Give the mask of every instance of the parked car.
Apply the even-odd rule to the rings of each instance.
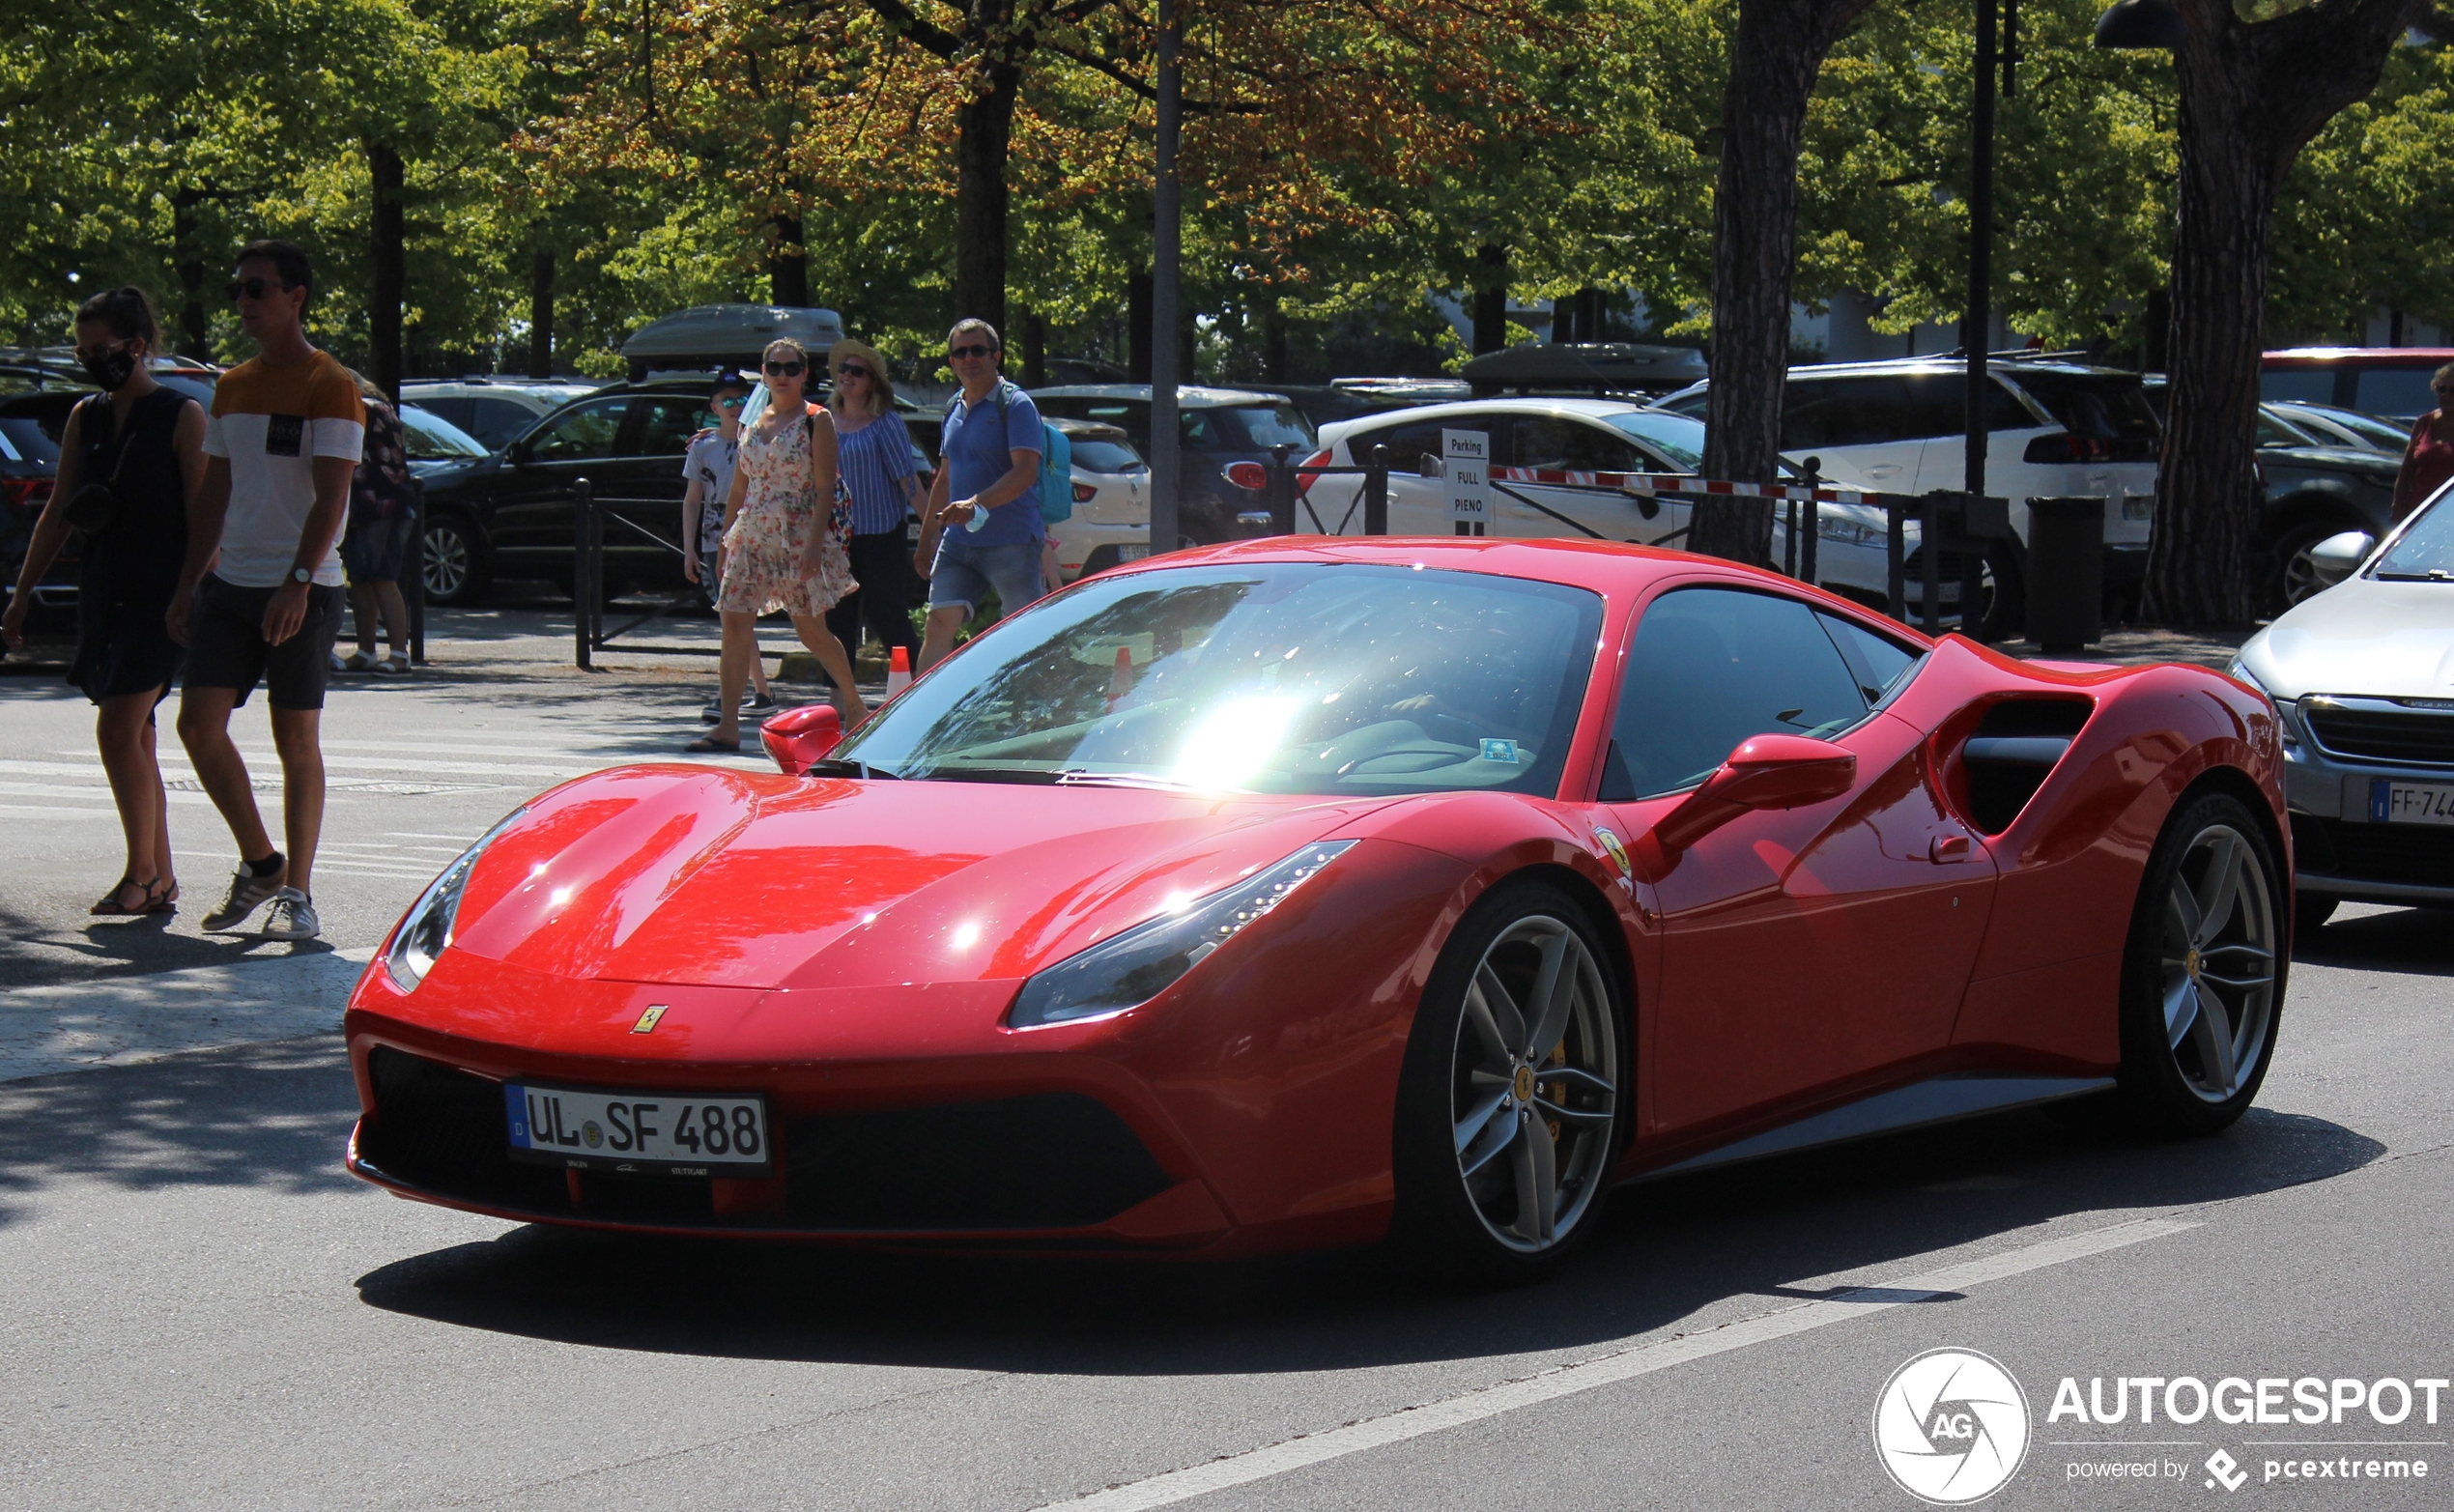
[[[60,455],[56,425],[46,424],[40,411],[45,394],[22,392],[0,398],[0,606],[11,597],[37,522],[52,492]],[[74,612],[77,577],[77,556],[73,540],[33,588],[29,623],[43,629],[68,622]]]
[[[2135,373],[2070,362],[2012,358],[1988,364],[1986,492],[2009,499],[2014,544],[1987,560],[1995,582],[1987,628],[1994,634],[2015,633],[2025,620],[2024,567],[2029,498],[2090,496],[2106,498],[2104,580],[2109,597],[2126,597],[2143,582],[2162,429]],[[1817,456],[1827,473],[1846,472],[1874,490],[1909,494],[1962,489],[1965,480],[1966,368],[1957,358],[1922,357],[1865,363],[1800,366],[1790,371],[1785,387],[1782,450],[1790,456]],[[1707,385],[1699,384],[1661,401],[1664,407],[1702,418]]]
[[[2274,401],[2269,407],[2296,426],[2318,437],[2324,444],[2339,444],[2389,452],[2399,457],[2408,443],[2413,425],[2397,423],[2378,416],[2338,407],[2299,401]]]
[[[1433,404],[1466,399],[1471,396],[1470,386],[1461,381],[1419,379],[1367,379],[1344,378],[1326,385],[1277,385],[1270,390],[1289,399],[1318,432],[1329,424]]]
[[[1621,398],[1492,398],[1416,408],[1397,414],[1333,424],[1323,431],[1323,447],[1304,461],[1311,467],[1355,467],[1368,461],[1376,444],[1390,448],[1389,532],[1407,535],[1449,535],[1443,481],[1441,430],[1455,429],[1484,432],[1491,467],[1595,473],[1699,473],[1704,435],[1700,418]],[[1510,481],[1493,491],[1490,533],[1528,537],[1578,537],[1684,547],[1693,501],[1535,482]],[[1818,509],[1817,578],[1823,585],[1878,608],[1887,601],[1888,523],[1884,511],[1870,506],[1823,504]],[[1298,530],[1360,535],[1363,479],[1357,474],[1302,477]],[[1955,560],[1942,585],[1942,607],[1955,614],[1960,587]],[[1777,513],[1774,556],[1782,558],[1786,543],[1785,520]],[[1825,479],[1841,487],[1870,487],[1844,472],[1825,471]],[[1922,534],[1913,523],[1906,531],[1906,547],[1914,554]]]
[[[1149,556],[1149,466],[1122,428],[1104,423],[1055,417],[1047,421],[1066,435],[1071,447],[1073,507],[1069,519],[1047,526],[1049,538],[1056,543],[1062,576],[1067,582]]]
[[[2363,413],[2400,422],[2408,433],[2417,416],[2437,407],[2429,383],[2436,369],[2454,359],[2454,348],[2351,348],[2312,347],[2267,352],[2262,362],[2261,398],[2269,402],[2307,401]]]
[[[2261,403],[2257,422],[2257,461],[2265,495],[2254,545],[2266,606],[2280,612],[2326,585],[2311,556],[2317,545],[2347,529],[2382,535],[2392,520],[2392,493],[2403,444],[2398,438],[2390,451],[2363,441],[2347,419],[2354,418],[2383,429],[2383,422],[2335,409],[2278,402]],[[2161,415],[2169,385],[2164,375],[2148,374],[2142,381],[2149,398]]]
[[[452,380],[419,380],[404,382],[399,388],[403,404],[414,404],[476,439],[486,450],[499,450],[532,427],[539,418],[601,387],[597,382],[584,379],[530,380],[515,378],[475,376]]]
[[[821,363],[833,345],[846,334],[838,312],[818,307],[727,303],[688,307],[648,323],[624,341],[621,350],[630,382],[641,383],[661,376],[688,376],[730,366],[748,373],[756,367],[765,348],[776,338],[792,338]]]
[[[1180,545],[1213,543],[1267,533],[1270,528],[1265,493],[1228,481],[1223,471],[1235,461],[1270,461],[1273,447],[1285,443],[1303,456],[1317,446],[1316,431],[1296,406],[1276,393],[1188,385],[1180,387]],[[1150,385],[1058,385],[1030,391],[1042,415],[1099,421],[1121,427],[1145,458],[1150,453]]]
[[[2444,672],[2454,656],[2454,486],[2447,486],[2387,535],[2346,580],[2304,599],[2245,642],[2231,671],[2272,697],[2281,718],[2282,768],[2298,879],[2298,927],[2318,928],[2343,899],[2454,906],[2454,701]]]

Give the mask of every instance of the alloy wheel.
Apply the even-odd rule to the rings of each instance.
[[[2184,851],[2168,892],[2162,941],[2159,984],[2166,1041],[2183,1081],[2203,1101],[2221,1104],[2236,1096],[2260,1065],[2275,1006],[2278,934],[2276,910],[2266,871],[2248,839],[2231,825],[2216,823],[2199,832]]]
[[[431,599],[447,601],[459,595],[468,585],[471,570],[471,548],[467,536],[449,523],[429,522],[424,530],[422,569],[425,594]]]
[[[1607,1180],[1620,1078],[1609,996],[1601,970],[1579,934],[1558,919],[1537,914],[1517,921],[1487,948],[1466,991],[1451,1060],[1451,1117],[1456,1168],[1470,1203],[1492,1237],[1510,1249],[1529,1254],[1549,1249],[1576,1228]]]
[[[2292,552],[2284,561],[2281,574],[2282,593],[2286,608],[2297,605],[2320,590],[2324,585],[2320,581],[2313,555],[2317,542],[2313,541]]]

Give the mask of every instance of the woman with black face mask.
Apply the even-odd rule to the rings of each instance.
[[[68,678],[99,705],[97,741],[124,828],[128,856],[123,878],[88,911],[106,917],[170,913],[177,900],[162,783],[156,757],[154,711],[177,675],[183,650],[168,635],[164,617],[181,574],[187,544],[186,505],[203,484],[205,418],[201,406],[155,382],[146,363],[157,341],[157,326],[151,302],[139,289],[127,287],[94,296],[77,309],[75,328],[77,357],[100,391],[79,403],[67,420],[54,488],[34,531],[0,630],[11,648],[20,647],[33,586],[52,563],[73,528],[82,534],[76,654]]]

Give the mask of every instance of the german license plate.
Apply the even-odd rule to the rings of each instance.
[[[1146,544],[1122,544],[1119,549],[1119,560],[1126,561],[1144,559],[1150,556],[1150,546]]]
[[[2370,798],[2370,817],[2373,822],[2422,824],[2454,827],[2454,785],[2397,782],[2385,779],[2372,779]]]
[[[667,1092],[605,1092],[512,1082],[504,1085],[511,1158],[583,1169],[661,1175],[752,1177],[769,1175],[773,1162],[768,1114],[764,1098],[755,1096],[703,1096]]]

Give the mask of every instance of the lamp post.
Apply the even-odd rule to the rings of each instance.
[[[1180,449],[1178,404],[1181,271],[1181,191],[1177,164],[1182,111],[1181,33],[1177,0],[1157,0],[1156,174],[1154,200],[1154,259],[1151,305],[1151,448],[1152,495],[1149,520],[1151,551],[1155,555],[1176,550],[1180,536],[1179,484]]]
[[[1969,192],[1970,242],[1963,337],[1966,376],[1963,488],[1970,500],[1985,493],[1987,457],[1988,353],[1990,342],[1990,273],[1994,235],[1994,177],[1996,143],[1996,69],[1998,61],[1995,0],[1975,0],[1975,42],[1972,111],[1972,163]],[[1924,624],[1930,634],[1940,627],[1941,530],[1930,506],[1922,527]],[[2017,0],[2003,0],[2002,95],[2015,94]],[[1962,631],[1971,631],[1977,575],[1973,565],[1962,575]]]

